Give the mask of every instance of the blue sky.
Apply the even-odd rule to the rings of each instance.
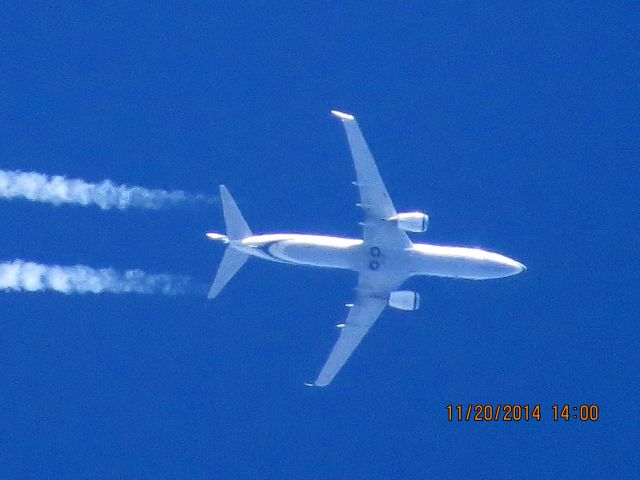
[[[294,268],[251,260],[214,303],[199,297],[3,293],[0,350],[0,469],[3,478],[404,478],[636,478],[638,474],[638,165],[638,8],[630,4],[605,7],[593,2],[542,6],[513,2],[390,5],[249,3],[233,6],[110,3],[97,7],[69,1],[58,6],[26,2],[6,8],[0,21],[1,109],[0,167],[150,187],[213,194],[221,182],[229,186],[254,232],[294,231],[360,236],[352,167],[341,125],[328,114],[333,107],[356,114],[397,208],[430,213],[431,229],[415,240],[485,247],[520,260],[530,268],[523,275],[487,283],[415,278],[406,285],[423,293],[423,310],[412,314],[387,310],[329,389],[306,389],[302,382],[313,379],[337,336],[333,325],[344,318],[356,276],[345,272]],[[192,276],[203,284],[211,281],[222,254],[221,247],[205,241],[204,231],[224,229],[219,206],[199,205],[161,210],[103,211],[97,208],[47,205],[14,200],[0,203],[2,260],[25,259],[48,264],[76,264]],[[543,419],[538,423],[448,423],[446,404],[541,404]],[[601,420],[594,423],[552,421],[551,404],[599,404]]]

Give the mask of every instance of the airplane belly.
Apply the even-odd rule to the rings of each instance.
[[[453,258],[431,257],[424,257],[415,262],[413,272],[414,274],[423,275],[462,278],[474,278],[476,273],[469,270],[473,270],[466,262]]]
[[[413,252],[412,275],[426,275],[480,280],[506,277],[520,272],[524,267],[517,262],[499,255],[477,249],[471,249],[463,247],[437,247],[429,246],[431,251]]]
[[[279,259],[290,263],[320,267],[357,270],[359,264],[358,260],[361,252],[357,245],[342,246],[328,245],[321,245],[309,242],[293,241],[283,241],[272,244],[269,248],[269,252],[275,257]]]

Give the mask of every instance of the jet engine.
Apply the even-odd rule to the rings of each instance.
[[[394,291],[390,293],[388,303],[389,306],[399,310],[410,311],[418,310],[420,306],[420,297],[419,293],[411,291]]]
[[[409,212],[407,213],[401,213],[389,218],[388,220],[396,224],[399,229],[406,231],[420,233],[424,232],[428,229],[429,216],[421,212]]]

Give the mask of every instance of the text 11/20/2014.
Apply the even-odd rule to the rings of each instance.
[[[449,421],[495,422],[500,421],[506,422],[519,421],[540,421],[543,417],[543,410],[540,404],[476,404],[458,405],[448,404],[446,408]],[[568,404],[554,404],[551,408],[551,418],[555,421],[567,421],[574,420],[583,422],[588,421],[594,422],[599,420],[599,406],[595,404],[578,404],[574,405]]]

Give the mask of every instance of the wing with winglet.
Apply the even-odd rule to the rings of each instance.
[[[344,325],[340,330],[339,337],[317,378],[311,386],[323,387],[329,385],[334,378],[347,361],[388,304],[389,293],[403,283],[407,277],[380,275],[380,272],[368,271],[361,271],[357,288],[358,296],[350,310]]]
[[[397,214],[395,208],[377,168],[376,164],[354,116],[333,109],[332,114],[341,120],[344,127],[355,167],[357,179],[354,183],[358,186],[360,195],[360,206],[365,213],[364,226],[364,240],[367,245],[380,247],[407,248],[411,246],[411,241],[405,233],[387,220]]]

